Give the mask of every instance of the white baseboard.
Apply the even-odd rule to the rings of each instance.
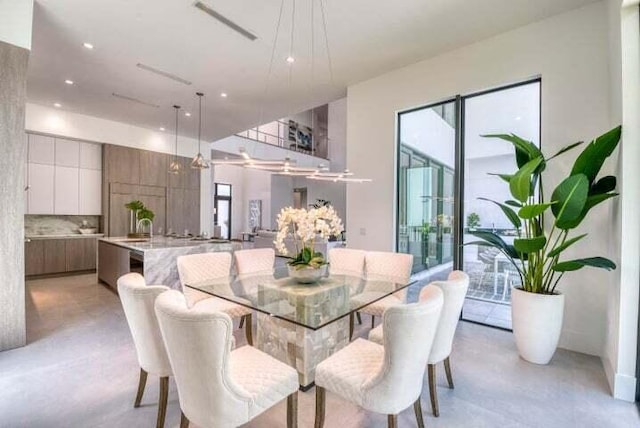
[[[603,357],[602,361],[608,384],[614,398],[617,399],[631,402],[635,402],[637,380],[635,376],[632,376],[616,373],[609,359]]]

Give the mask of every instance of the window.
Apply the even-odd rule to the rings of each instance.
[[[220,226],[221,230],[220,237],[224,239],[231,239],[231,216],[232,192],[231,185],[227,184],[215,183],[214,204],[214,223],[216,226]]]
[[[498,178],[487,173],[512,173],[516,167],[513,146],[501,140],[484,138],[480,135],[495,133],[515,133],[540,145],[540,79],[470,95],[456,97],[444,102],[398,113],[397,218],[396,237],[397,251],[412,254],[414,258],[413,272],[418,272],[426,282],[443,279],[454,269],[461,269],[470,274],[471,283],[463,311],[463,319],[510,329],[510,292],[519,279],[506,259],[486,247],[462,244],[476,240],[469,232],[479,229],[492,230],[502,235],[505,240],[513,241],[514,232],[499,208],[478,198],[487,198],[499,201],[510,199],[508,186]]]

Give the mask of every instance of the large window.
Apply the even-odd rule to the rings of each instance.
[[[491,230],[501,235],[508,242],[513,240],[515,232],[499,208],[483,199],[487,198],[499,201],[509,199],[508,185],[489,173],[513,173],[516,167],[513,146],[501,140],[485,138],[481,135],[500,133],[514,133],[540,145],[540,91],[541,83],[539,79],[475,94],[459,96],[449,101],[398,113],[397,250],[414,255],[414,271],[427,281],[445,279],[452,269],[462,269],[470,275],[471,282],[463,310],[463,319],[507,329],[511,328],[510,310],[511,288],[518,285],[519,277],[501,254],[489,248],[462,244],[476,240],[471,233],[475,230]]]

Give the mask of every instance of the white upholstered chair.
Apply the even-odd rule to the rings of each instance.
[[[235,265],[236,271],[238,275],[246,275],[273,274],[275,261],[275,251],[271,248],[261,248],[257,249],[253,249],[239,250],[234,252]]]
[[[401,253],[383,252],[367,252],[365,259],[365,275],[367,279],[374,279],[388,281],[395,283],[407,283],[410,281],[413,259],[413,255]],[[363,308],[358,311],[366,314],[371,315],[371,329],[375,324],[375,317],[382,315],[387,308],[405,303],[407,291],[403,290],[399,292],[383,298]],[[384,294],[379,290],[366,288],[359,294],[351,297],[351,302],[352,306],[359,306],[377,296]]]
[[[295,369],[250,346],[244,346],[232,351],[232,320],[227,314],[218,311],[209,299],[199,302],[189,310],[183,295],[177,291],[169,290],[156,299],[155,310],[174,375],[178,390],[180,407],[182,412],[181,427],[187,427],[190,421],[202,428],[233,427],[246,423],[285,398],[287,398],[287,427],[297,427],[297,407],[298,375]]]
[[[449,274],[447,281],[437,281],[433,282],[423,289],[419,296],[421,300],[428,296],[427,289],[437,287],[443,291],[444,303],[438,328],[428,362],[428,375],[432,410],[435,417],[439,416],[436,385],[436,364],[443,362],[448,383],[450,388],[454,388],[450,364],[450,356],[455,333],[469,284],[469,276],[461,271],[454,271]],[[383,331],[382,327],[377,327],[369,332],[369,340],[381,344],[383,343]]]
[[[204,299],[212,299],[215,303],[218,310],[225,313],[234,318],[240,318],[240,329],[245,323],[245,333],[248,344],[252,345],[252,310],[242,305],[219,298],[185,286],[187,284],[220,279],[224,281],[230,278],[232,257],[229,252],[212,252],[206,253],[193,254],[177,257],[177,263],[178,271],[182,289],[189,306],[193,306],[195,303]],[[229,288],[229,294],[233,295],[231,288]],[[247,301],[248,306],[251,303]]]
[[[364,272],[366,251],[357,249],[339,248],[333,248],[328,251],[329,271],[330,275],[347,275],[357,277],[364,277]],[[354,324],[354,314],[350,312],[350,332],[349,337],[351,338],[353,334]],[[352,290],[352,295],[361,292],[361,290]],[[361,324],[360,314],[357,313],[358,322]]]
[[[130,273],[120,277],[117,281],[117,288],[123,308],[133,339],[140,368],[139,383],[134,407],[139,407],[145,389],[148,373],[160,377],[160,384],[159,403],[156,427],[163,427],[166,413],[168,393],[168,380],[172,372],[169,360],[163,342],[154,310],[154,303],[157,296],[168,290],[168,287],[157,285],[147,286],[143,277],[137,273]]]
[[[384,341],[382,345],[359,338],[320,363],[316,369],[315,381],[316,387],[316,411],[315,428],[322,428],[324,423],[325,389],[330,391],[362,407],[367,410],[388,415],[388,424],[390,428],[397,427],[397,414],[413,404],[419,426],[424,427],[420,402],[425,369],[435,335],[443,303],[442,291],[434,286],[426,291],[427,297],[418,303],[394,306],[387,309],[383,316]]]

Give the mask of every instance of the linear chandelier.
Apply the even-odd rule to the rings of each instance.
[[[341,172],[331,172],[327,166],[320,164],[316,167],[298,167],[294,159],[286,158],[282,160],[267,160],[252,158],[243,147],[239,151],[242,159],[232,159],[212,160],[211,165],[226,165],[237,166],[270,172],[278,175],[289,176],[298,176],[320,181],[325,181],[351,183],[358,183],[371,182],[371,179],[355,177],[353,173],[348,170]]]

